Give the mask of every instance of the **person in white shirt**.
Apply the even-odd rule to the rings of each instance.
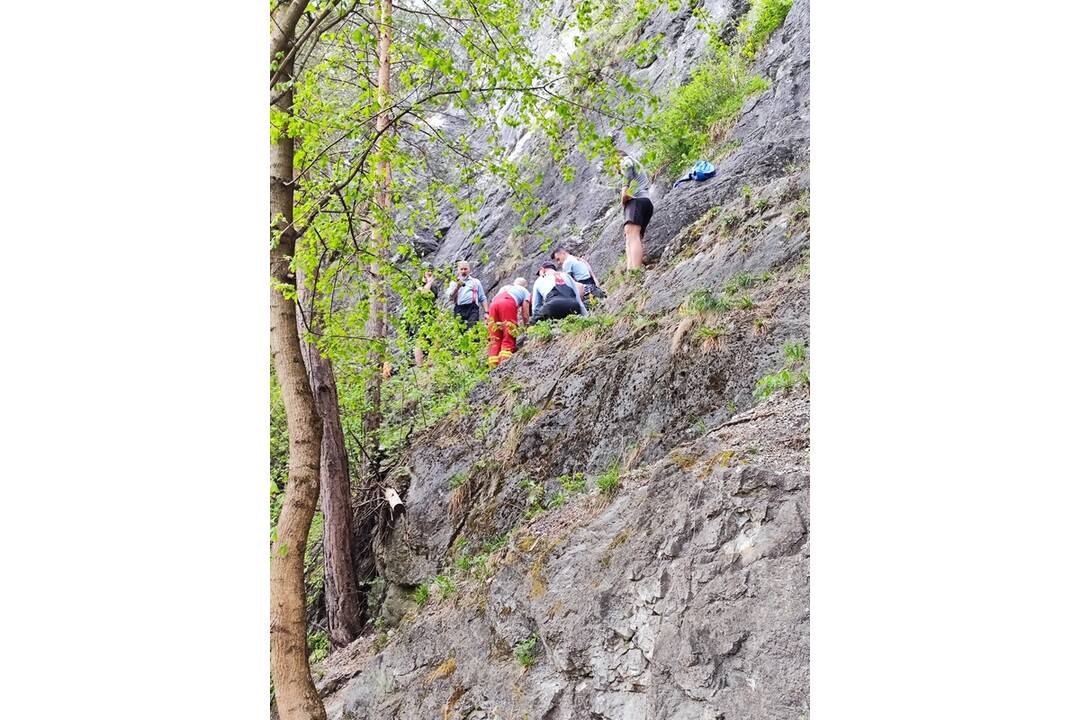
[[[558,270],[554,261],[545,261],[538,272],[538,279],[534,282],[530,309],[532,314],[529,324],[548,319],[560,319],[572,314],[588,315],[588,313],[581,296],[583,289],[571,276]]]
[[[479,321],[488,311],[489,307],[483,285],[480,281],[470,275],[470,266],[466,261],[460,261],[457,267],[457,280],[451,282],[447,289],[447,296],[452,298],[454,303],[453,312],[469,326]]]
[[[559,245],[551,255],[558,268],[567,273],[579,284],[583,287],[583,302],[588,303],[590,297],[602,298],[606,297],[606,293],[599,287],[593,271],[588,262],[569,253],[565,246]]]

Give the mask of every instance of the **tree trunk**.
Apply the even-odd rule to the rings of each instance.
[[[388,253],[388,239],[385,235],[385,225],[378,216],[372,226],[372,250],[380,259],[371,263],[370,270],[372,276],[368,333],[372,340],[371,364],[374,370],[368,385],[368,412],[364,419],[364,426],[371,477],[379,479],[381,455],[378,446],[378,431],[381,424],[381,389],[385,359],[386,316],[387,292],[384,276]],[[392,0],[377,0],[379,11],[377,15],[379,39],[378,95],[379,113],[376,119],[376,130],[378,136],[375,155],[378,159],[375,170],[376,176],[375,202],[385,217],[391,208],[389,189],[391,168],[389,160],[382,154],[386,139],[386,130],[390,123],[390,63],[391,29],[393,7]]]
[[[340,420],[336,382],[329,359],[321,357],[317,351],[313,355],[313,376],[318,407],[323,416],[323,433],[321,459],[321,482],[323,518],[324,585],[330,640],[334,647],[344,647],[360,636],[364,617],[364,598],[357,578],[353,547],[353,522],[351,502],[351,491],[344,437]]]
[[[270,270],[274,285],[270,290],[271,320],[271,351],[284,402],[289,438],[289,474],[272,550],[270,572],[270,617],[271,669],[277,708],[282,720],[325,720],[325,709],[312,681],[308,660],[303,569],[306,544],[319,493],[321,427],[304,364],[297,328],[295,302],[283,296],[276,284],[293,284],[289,264],[295,251],[296,233],[292,227],[294,191],[293,178],[294,142],[284,132],[270,148],[271,227],[279,236],[271,243]],[[279,52],[287,53],[295,37],[295,30],[307,2],[302,0],[279,4],[273,15],[271,38],[271,62]],[[290,113],[294,94],[290,91],[283,94],[275,104],[279,111]],[[292,80],[293,70],[291,59],[283,68],[282,80]]]
[[[330,642],[335,649],[346,646],[360,635],[363,621],[364,597],[358,582],[353,546],[354,530],[348,462],[340,415],[336,381],[331,361],[322,355],[316,345],[307,343],[305,355],[314,390],[316,407],[322,420],[322,436],[320,474],[320,489],[323,519],[324,593]],[[302,274],[297,273],[302,307],[310,307],[308,318],[314,332],[321,332],[320,317],[313,310],[315,291],[305,289]]]

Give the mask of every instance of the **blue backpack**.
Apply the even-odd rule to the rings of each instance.
[[[673,186],[673,190],[679,184],[686,181],[703,181],[714,177],[716,173],[715,167],[709,161],[703,160],[698,160],[688,174],[675,182]]]

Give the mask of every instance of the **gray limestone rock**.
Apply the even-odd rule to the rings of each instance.
[[[381,618],[392,626],[384,638],[365,637],[331,657],[321,683],[331,717],[372,719],[693,720],[796,719],[808,714],[809,634],[809,396],[805,386],[779,392],[762,402],[753,395],[758,379],[785,366],[784,344],[809,341],[808,219],[797,209],[809,185],[809,17],[807,0],[798,0],[758,57],[757,70],[771,78],[771,89],[749,101],[731,131],[740,147],[717,163],[716,178],[661,192],[646,241],[649,263],[641,282],[613,286],[598,313],[612,317],[610,327],[557,332],[550,342],[534,338],[471,393],[470,405],[492,410],[493,427],[476,440],[480,412],[447,417],[414,441],[406,459],[413,477],[403,495],[409,510],[379,549],[379,569],[387,585]],[[601,185],[594,169],[577,157],[579,173],[570,189],[553,178],[543,188],[553,227],[562,227],[601,277],[616,268],[622,245],[617,193]],[[435,262],[492,255],[478,274],[490,286],[527,271],[540,259],[539,247],[506,247],[512,217],[503,192],[493,189],[473,236],[451,221],[432,256]],[[700,34],[687,32],[686,12],[664,12],[646,30],[666,33],[662,51],[638,73],[651,83],[679,83],[704,50]],[[523,478],[545,483],[549,501],[561,487],[554,478],[576,471],[590,478],[587,493],[568,493],[563,506],[526,518]],[[454,542],[476,548],[510,530],[509,543],[491,553],[481,576],[453,575]],[[491,463],[458,514],[451,512],[450,477],[482,460]],[[408,594],[441,572],[456,576],[457,592],[416,609]],[[716,316],[693,318],[678,311],[688,294],[705,290],[735,305]],[[595,479],[615,464],[622,469],[621,488],[610,498],[597,491]],[[513,420],[513,408],[526,402],[540,409],[527,423]],[[732,293],[724,289],[743,272],[758,279]],[[713,11],[735,16],[746,7],[712,1]],[[524,153],[537,146],[535,138],[507,135]],[[518,657],[534,636],[531,666],[524,667]],[[552,9],[556,17],[571,7],[563,0]]]

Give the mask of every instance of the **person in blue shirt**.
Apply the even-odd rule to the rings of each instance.
[[[588,315],[587,310],[582,300],[583,288],[569,274],[559,271],[554,261],[545,261],[538,272],[538,279],[534,282],[530,309],[531,313],[530,324],[547,319],[560,319],[572,314]]]
[[[453,299],[453,313],[460,318],[470,327],[481,319],[488,311],[488,303],[483,285],[479,280],[471,276],[469,263],[462,261],[457,265],[457,279],[449,284],[447,291],[447,296]]]
[[[600,299],[606,297],[606,293],[599,287],[593,271],[588,262],[569,253],[565,246],[559,245],[551,255],[559,269],[568,274],[579,284],[583,287],[582,298],[587,305],[590,297]]]

